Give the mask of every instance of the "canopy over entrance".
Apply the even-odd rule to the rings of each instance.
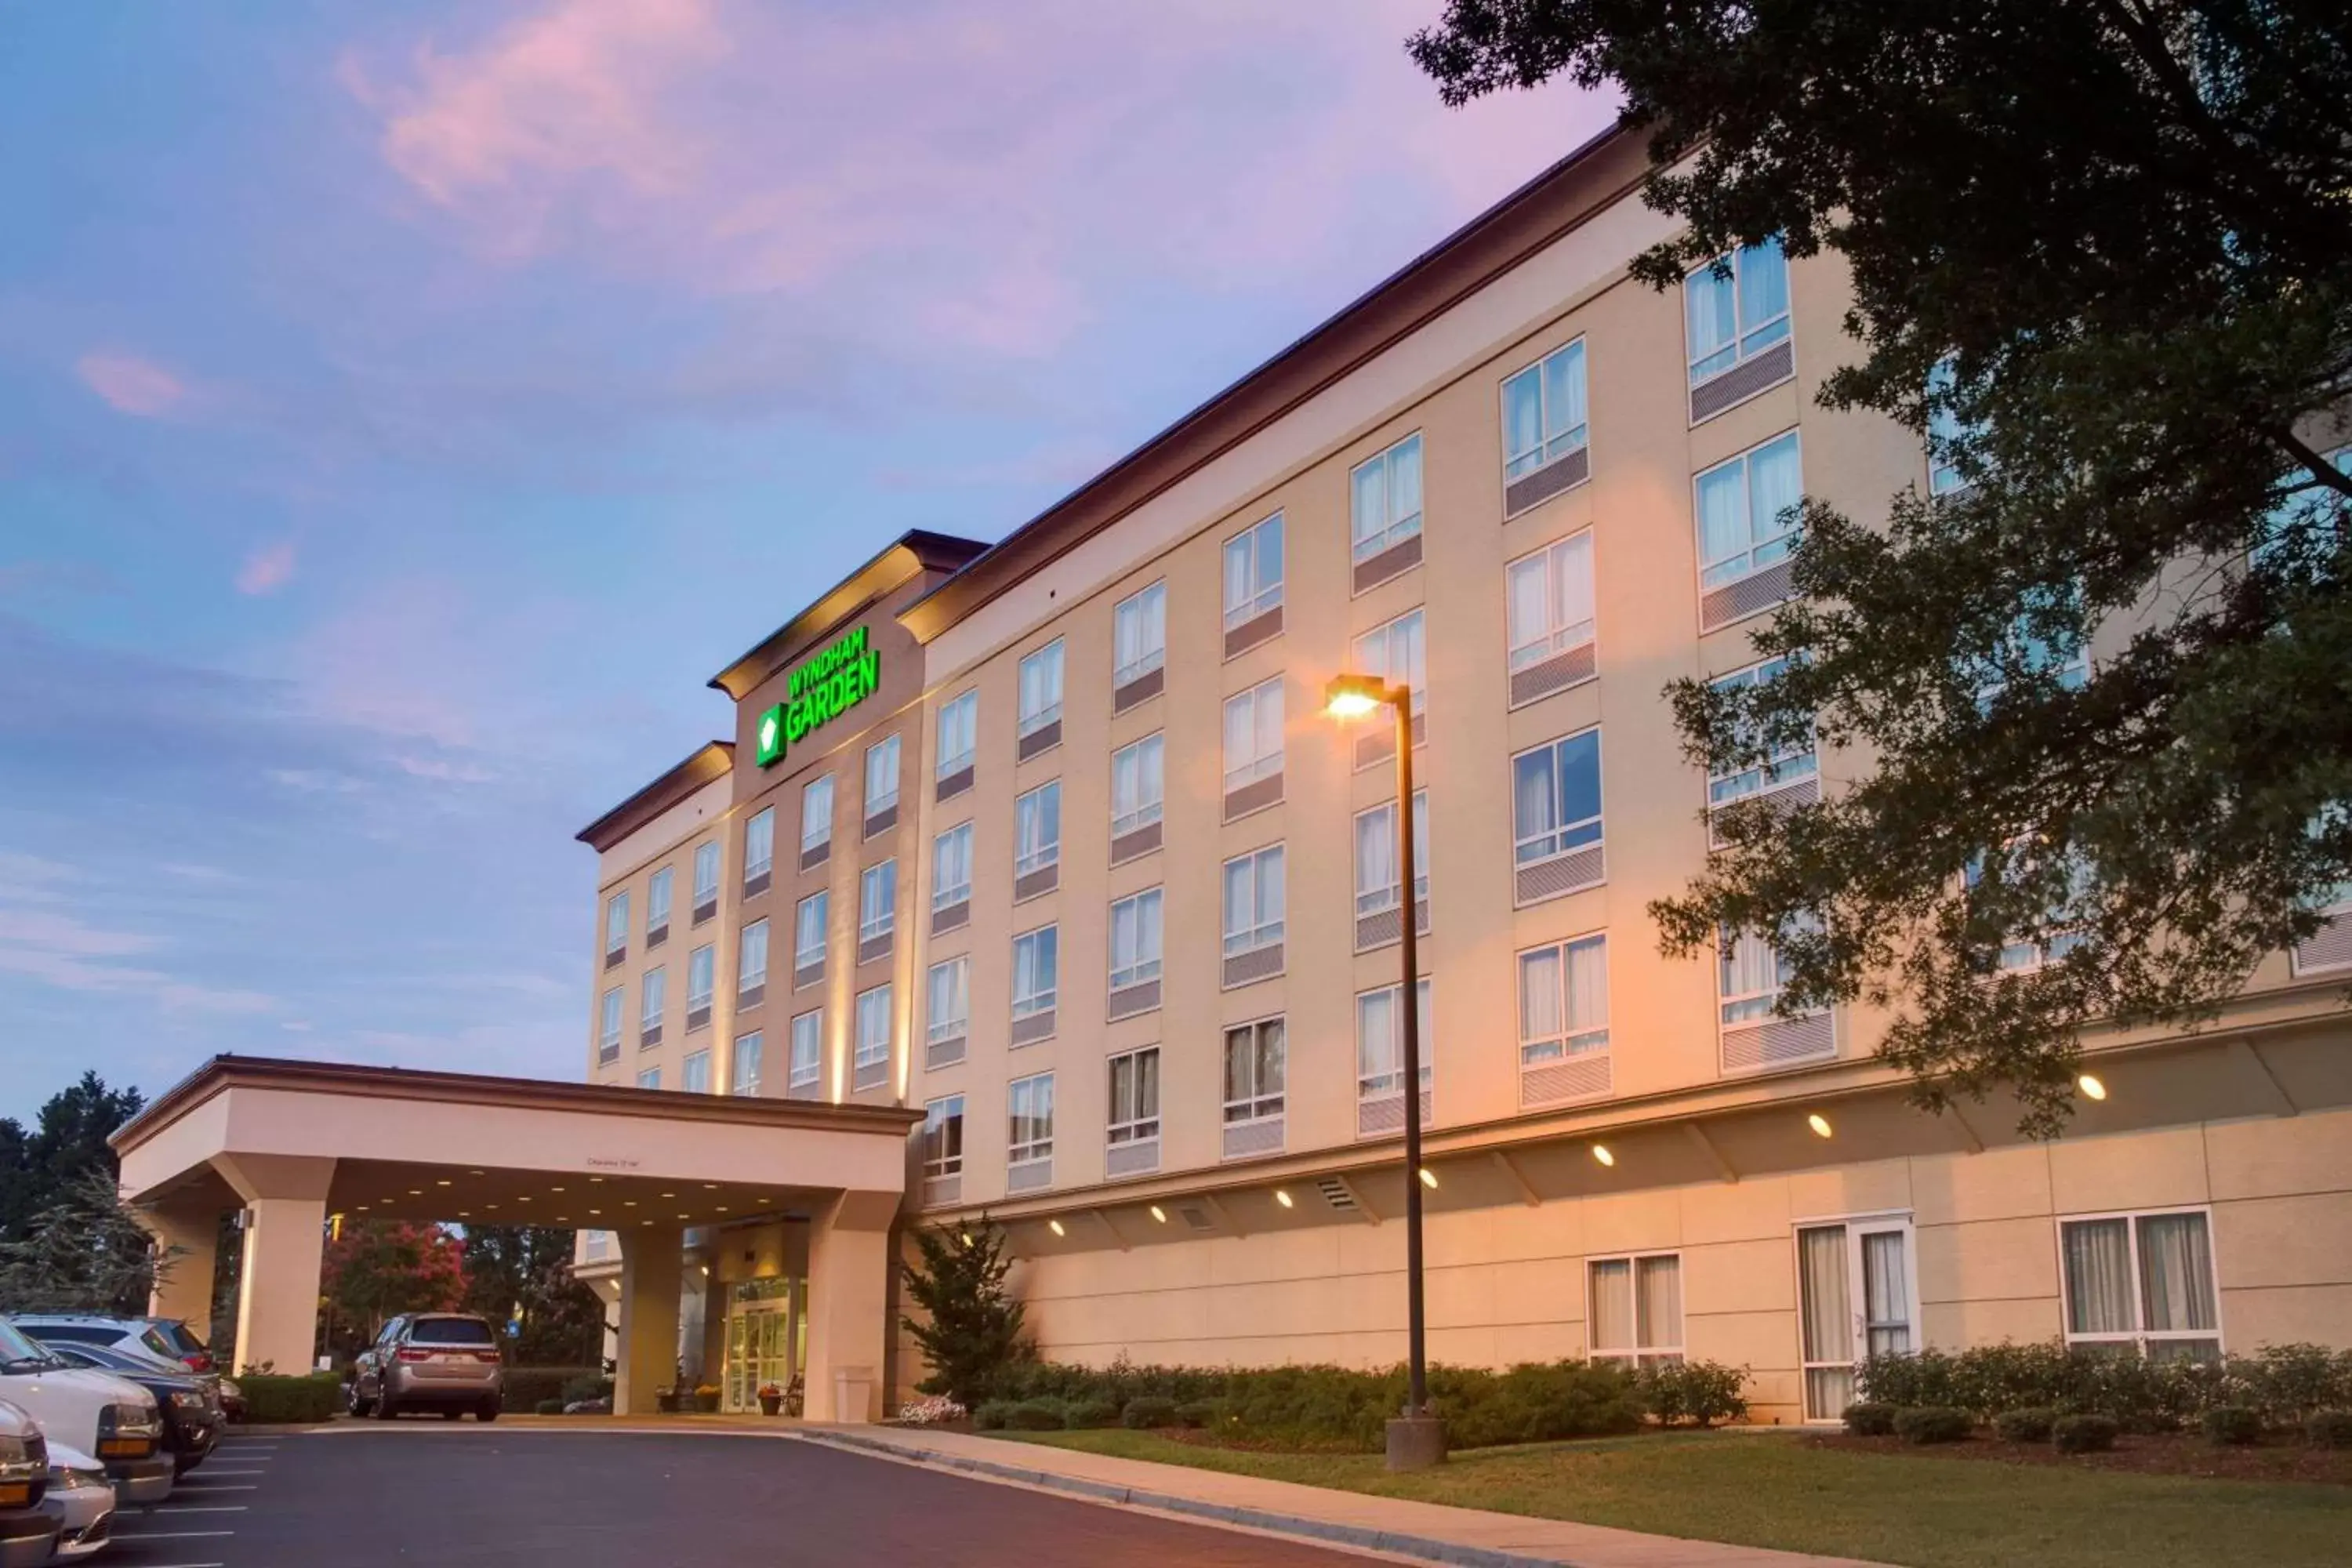
[[[677,1356],[681,1246],[685,1230],[799,1217],[809,1223],[808,1412],[845,1420],[870,1419],[888,1329],[889,1233],[905,1191],[908,1131],[921,1113],[896,1108],[718,1096],[221,1055],[206,1063],[115,1134],[123,1194],[177,1258],[153,1309],[208,1329],[219,1215],[246,1211],[235,1342],[237,1368],[307,1369],[315,1351],[324,1232],[328,1215],[425,1222],[560,1226],[614,1232],[623,1259],[615,1410],[650,1411]]]

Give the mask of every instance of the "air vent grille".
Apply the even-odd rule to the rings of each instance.
[[[1353,1194],[1343,1182],[1336,1178],[1325,1178],[1318,1182],[1318,1190],[1331,1209],[1347,1213],[1356,1211],[1359,1206]]]
[[[1214,1223],[1202,1206],[1180,1205],[1179,1212],[1190,1228],[1198,1231],[1208,1231],[1214,1228]]]

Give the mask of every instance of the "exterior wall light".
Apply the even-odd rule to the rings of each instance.
[[[1155,1205],[1150,1206],[1149,1211],[1151,1216],[1156,1222],[1163,1224],[1167,1223],[1167,1216],[1160,1205]]]
[[[1066,1236],[1066,1231],[1062,1222],[1056,1218],[1048,1221],[1050,1230],[1058,1237]]]
[[[1274,1195],[1278,1204],[1286,1209],[1294,1207],[1294,1201],[1286,1190],[1276,1189]]]
[[[1808,1114],[1807,1124],[1811,1131],[1820,1138],[1828,1139],[1833,1135],[1832,1127],[1827,1119],[1819,1112]]]
[[[2096,1101],[2104,1101],[2107,1097],[2107,1090],[2102,1079],[2095,1075],[2084,1073],[2077,1078],[2077,1088],[2085,1098]]]
[[[1434,1190],[1438,1185],[1438,1180],[1433,1171],[1424,1165],[1419,1172],[1419,1179],[1425,1187]]]
[[[1595,1143],[1591,1147],[1591,1152],[1596,1162],[1605,1167],[1613,1167],[1615,1161],[1614,1155],[1605,1144]]]

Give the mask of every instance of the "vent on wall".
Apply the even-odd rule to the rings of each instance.
[[[1353,1194],[1343,1182],[1336,1178],[1324,1178],[1318,1183],[1318,1190],[1331,1209],[1347,1213],[1356,1211],[1359,1206]]]
[[[1203,1207],[1192,1205],[1180,1205],[1178,1211],[1190,1228],[1198,1231],[1208,1231],[1215,1228],[1214,1223]]]

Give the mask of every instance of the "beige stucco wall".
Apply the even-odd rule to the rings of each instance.
[[[633,1086],[643,1069],[659,1068],[664,1086],[677,1088],[684,1057],[720,1037],[725,1015],[715,1016],[712,1028],[688,1037],[685,1026],[688,953],[732,928],[731,914],[740,886],[734,837],[729,826],[733,786],[730,776],[721,774],[600,854],[590,962],[592,972],[586,1055],[588,1081]],[[693,921],[693,858],[697,846],[715,838],[722,844],[719,913],[698,926]],[[668,936],[657,948],[646,945],[648,886],[655,873],[667,866],[672,871],[673,891]],[[630,896],[628,948],[622,964],[605,967],[604,913],[608,899],[625,889]],[[660,1041],[651,1048],[641,1046],[641,1006],[646,973],[657,967],[667,970]],[[601,995],[616,985],[623,990],[622,1048],[615,1060],[598,1060]],[[725,1089],[726,1052],[713,1052],[713,1088]]]

